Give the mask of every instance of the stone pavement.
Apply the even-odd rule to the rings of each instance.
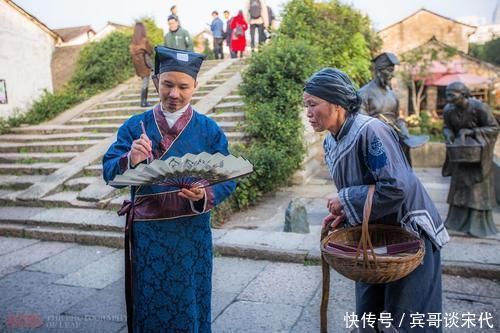
[[[123,250],[97,246],[85,246],[73,243],[53,242],[19,238],[0,237],[0,332],[112,332],[121,333],[126,332],[126,317],[123,287]],[[321,266],[295,263],[282,263],[217,256],[214,259],[212,315],[214,333],[225,332],[269,333],[280,332],[307,333],[319,332],[319,308],[321,293]],[[496,281],[445,275],[443,279],[443,318],[452,319],[452,313],[456,314],[459,328],[451,327],[451,321],[447,321],[445,332],[497,332],[500,324],[500,284]],[[349,332],[344,319],[345,313],[354,311],[354,283],[332,272],[331,290],[329,305],[329,332]],[[472,321],[476,326],[470,328],[462,327],[474,314]],[[479,316],[489,314],[494,318],[487,321],[479,321]]]
[[[269,195],[256,206],[245,211],[234,214],[226,223],[224,229],[215,231],[215,245],[221,253],[228,255],[246,256],[252,258],[301,262],[305,260],[320,261],[319,244],[321,224],[322,219],[328,214],[326,207],[326,195],[333,193],[335,189],[324,167],[318,174],[305,185],[288,187],[281,190],[275,194]],[[469,277],[478,277],[496,279],[500,279],[500,234],[484,239],[473,238],[463,234],[450,231],[451,240],[442,250],[442,263],[444,272]],[[449,185],[449,178],[443,178],[440,174],[440,169],[434,168],[416,168],[415,171],[437,207],[443,219],[446,217],[448,207],[446,201]],[[310,229],[309,234],[283,233],[285,211],[291,199],[301,198],[306,207]],[[500,231],[500,209],[496,208],[494,212],[494,219]]]

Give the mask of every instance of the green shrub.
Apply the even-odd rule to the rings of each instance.
[[[208,39],[204,39],[203,44],[203,50],[202,55],[203,53],[206,57],[206,60],[211,60],[215,59],[215,56],[213,51],[210,47]]]
[[[119,83],[124,81],[133,75],[133,67],[129,51],[129,47],[131,36],[131,32],[115,32],[98,42],[93,42],[86,46],[81,52],[76,71],[70,82],[70,86],[73,86],[75,90],[85,89],[95,92],[110,88]]]
[[[498,66],[500,66],[500,37],[491,40],[482,45],[478,44],[469,44],[469,54],[475,57],[485,61],[489,62]]]
[[[321,67],[329,66],[338,68],[344,71],[361,86],[371,79],[370,66],[370,56],[376,53],[381,44],[381,40],[372,29],[369,18],[351,7],[336,0],[325,1],[317,3],[312,0],[291,0],[286,6],[278,34],[294,39],[300,39],[308,41],[312,45],[318,47],[323,51],[319,54],[319,63]]]
[[[419,118],[420,120],[420,125],[417,132],[415,129],[409,133],[414,134],[424,134],[429,135],[432,141],[443,141],[443,126],[444,124],[442,119],[436,119],[431,116],[430,112],[426,111],[422,111]]]
[[[244,96],[246,117],[243,127],[245,131],[252,139],[248,146],[232,146],[232,154],[244,156],[254,164],[254,173],[248,177],[240,180],[239,185],[232,199],[235,207],[239,209],[247,207],[257,201],[264,193],[273,191],[286,184],[295,171],[300,167],[305,152],[302,135],[303,130],[300,115],[303,111],[302,104],[302,92],[305,81],[318,66],[315,56],[319,51],[302,40],[292,40],[288,38],[277,36],[272,42],[250,58],[248,68],[243,74],[243,82],[240,87],[240,93]]]
[[[137,21],[143,23],[146,29],[147,36],[150,42],[153,47],[157,45],[163,45],[164,41],[164,30],[157,26],[152,17],[143,17],[137,20]]]

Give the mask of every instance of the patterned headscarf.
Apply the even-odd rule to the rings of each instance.
[[[354,113],[358,111],[362,101],[354,85],[349,77],[343,72],[335,68],[324,68],[311,76],[305,84],[304,91],[311,95],[318,97],[336,105],[339,105],[350,113]]]

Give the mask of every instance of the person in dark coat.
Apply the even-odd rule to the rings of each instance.
[[[164,46],[169,48],[173,48],[178,50],[193,51],[193,43],[190,36],[189,32],[181,27],[179,23],[178,18],[174,16],[169,16],[168,19],[169,32],[164,36]]]
[[[233,18],[231,16],[229,11],[225,9],[224,13],[224,17],[226,20],[226,28],[224,36],[225,36],[226,43],[230,51],[231,58],[236,58],[236,54],[231,50],[231,44],[232,34],[231,23]]]
[[[142,22],[137,22],[134,28],[134,32],[131,43],[129,46],[129,50],[132,57],[132,61],[137,75],[142,78],[141,97],[141,107],[148,107],[153,104],[147,102],[149,80],[151,75],[152,65],[151,57],[153,50],[151,45],[147,37],[145,27]]]
[[[215,59],[224,59],[223,48],[224,35],[223,24],[222,20],[219,18],[219,14],[217,11],[213,11],[212,14],[213,20],[210,26],[213,37],[213,48]]]
[[[243,53],[246,47],[246,40],[245,33],[248,28],[248,25],[243,16],[243,12],[240,10],[236,16],[232,19],[231,26],[232,32],[231,49],[236,55],[240,52],[240,57],[243,57]]]
[[[495,200],[492,164],[495,144],[499,130],[499,126],[488,106],[480,101],[470,97],[468,88],[462,82],[454,82],[447,86],[446,91],[447,103],[444,110],[444,136],[448,145],[456,145],[477,144],[481,145],[480,162],[463,162],[453,161],[448,150],[442,172],[443,176],[452,176],[447,201],[450,206],[445,224],[448,229],[464,232],[477,237],[482,237],[494,235],[498,232],[493,219],[492,210],[495,205]]]

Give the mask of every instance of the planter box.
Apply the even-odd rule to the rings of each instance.
[[[419,148],[411,149],[411,155],[412,159],[413,167],[442,167],[445,161],[446,153],[446,147],[444,143],[438,142],[429,142]]]

